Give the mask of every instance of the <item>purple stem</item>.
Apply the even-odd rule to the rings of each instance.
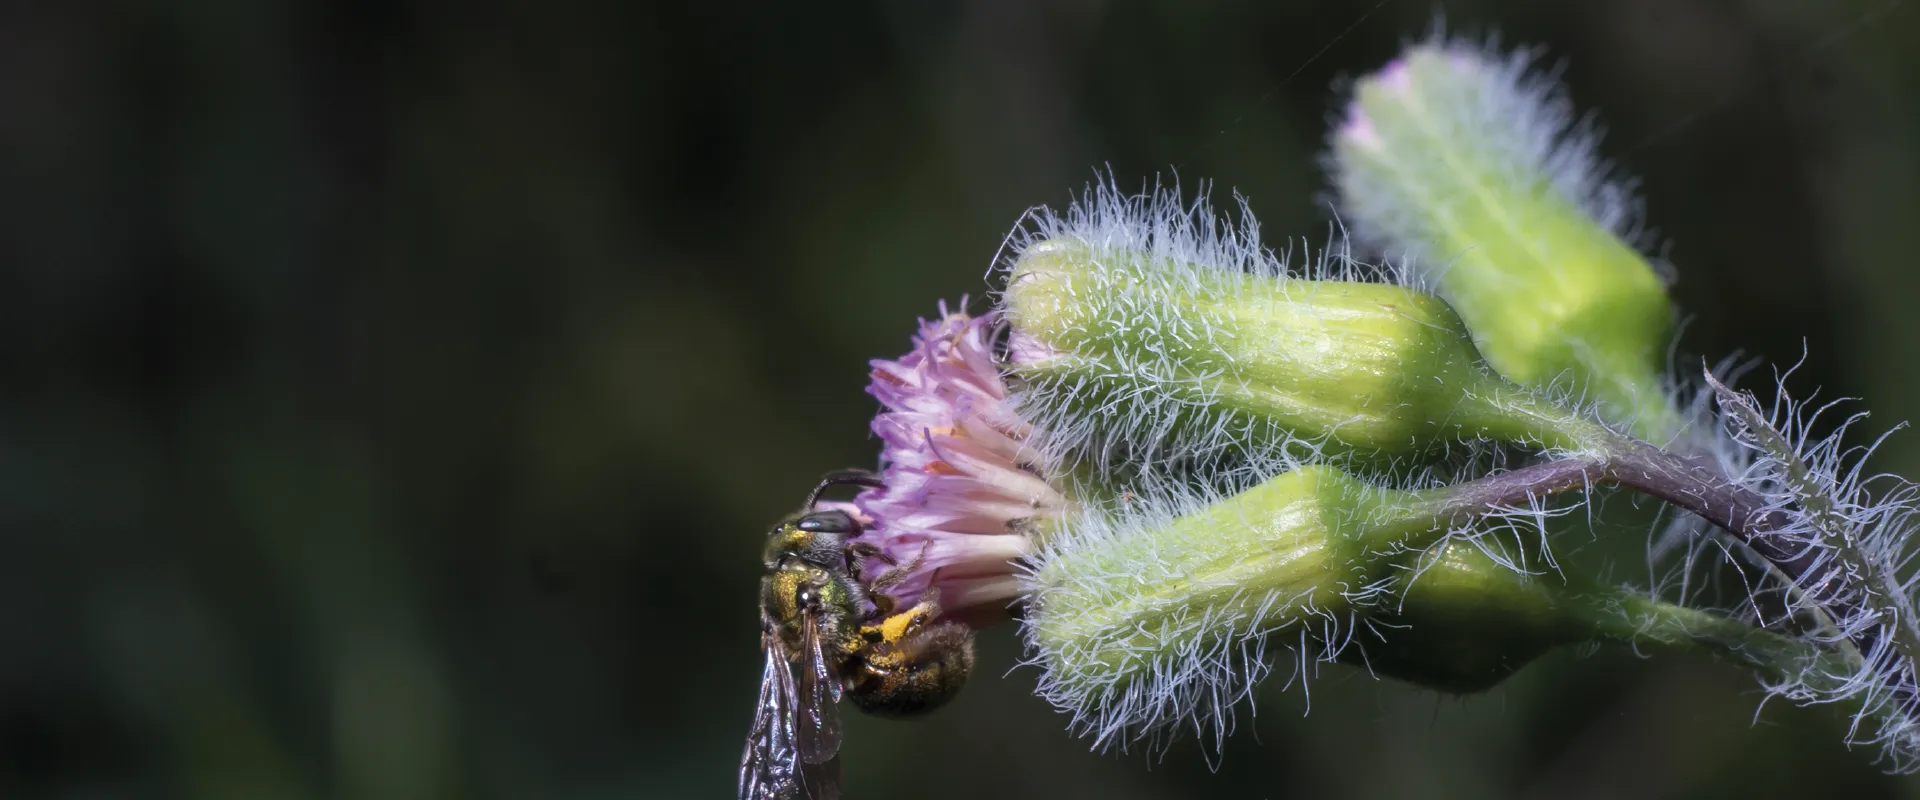
[[[1823,608],[1836,601],[1842,582],[1821,580],[1809,574],[1820,566],[1812,549],[1793,546],[1789,537],[1769,536],[1791,524],[1789,517],[1760,496],[1733,483],[1709,469],[1680,456],[1622,436],[1600,454],[1583,454],[1530,465],[1447,488],[1438,499],[1456,523],[1502,508],[1527,505],[1535,499],[1604,484],[1624,486],[1690,511],[1726,532],[1776,568],[1812,603]],[[1866,626],[1849,639],[1863,658],[1880,651],[1882,626]],[[1896,690],[1901,713],[1920,716],[1920,697],[1904,686]]]
[[[1638,441],[1626,440],[1606,455],[1582,454],[1538,463],[1450,487],[1444,491],[1444,504],[1460,520],[1504,507],[1522,506],[1534,499],[1608,483],[1627,487],[1687,510],[1733,535],[1737,540],[1780,570],[1784,576],[1799,585],[1816,564],[1813,554],[1804,548],[1793,548],[1766,534],[1790,524],[1786,514],[1771,508],[1763,498],[1682,457]]]

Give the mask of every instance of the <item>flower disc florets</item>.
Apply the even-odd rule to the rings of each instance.
[[[1011,411],[993,344],[994,316],[973,317],[941,304],[937,320],[922,320],[912,351],[897,360],[874,360],[869,392],[885,406],[871,428],[883,440],[884,488],[862,492],[855,503],[868,529],[858,540],[878,546],[884,558],[869,561],[864,578],[871,581],[894,565],[912,565],[906,579],[886,591],[903,604],[915,603],[934,587],[946,615],[977,622],[1002,618],[1004,606],[1019,595],[1015,562],[1033,552],[1027,522],[1057,516],[1067,505],[1064,497],[1028,467],[1034,454],[1025,445],[1032,428]]]

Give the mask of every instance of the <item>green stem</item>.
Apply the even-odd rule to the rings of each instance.
[[[1651,647],[1667,651],[1705,653],[1744,665],[1769,680],[1781,680],[1808,674],[1810,666],[1836,672],[1852,671],[1842,656],[1807,642],[1709,612],[1668,603],[1621,590],[1601,590],[1577,595],[1565,610],[1607,641],[1643,650]]]

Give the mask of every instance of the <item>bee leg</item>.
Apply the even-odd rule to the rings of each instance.
[[[937,586],[931,583],[915,605],[907,609],[895,612],[890,609],[882,613],[877,621],[862,628],[862,632],[871,642],[898,643],[906,640],[927,627],[941,613],[940,592]],[[940,570],[935,570],[932,579],[936,581]],[[888,605],[892,606],[896,602],[889,598]]]
[[[863,636],[873,642],[897,642],[919,630],[939,614],[938,589],[931,584],[913,607],[900,611],[898,599],[882,591],[898,584],[925,562],[927,543],[909,564],[891,568],[873,581],[869,588],[870,601],[874,604],[876,612],[860,629]],[[932,577],[936,579],[940,571],[936,569]]]
[[[852,541],[845,544],[845,553],[847,564],[851,572],[856,576],[863,573],[868,559],[876,560],[891,566],[897,563],[896,559],[886,554],[880,546],[871,542],[863,541]]]
[[[937,582],[941,569],[935,569],[929,578],[928,587],[922,595],[916,605],[917,609],[924,609],[924,620],[930,620],[938,616],[942,609],[940,602],[940,590]]]
[[[897,564],[877,576],[868,586],[869,591],[877,597],[887,589],[897,585],[922,566],[925,560],[927,550],[932,543],[929,541],[924,543],[914,560],[905,565],[899,565],[889,558],[888,562]]]

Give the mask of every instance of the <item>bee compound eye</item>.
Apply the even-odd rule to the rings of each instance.
[[[828,533],[854,535],[859,531],[859,526],[850,515],[842,511],[830,510],[810,513],[800,518],[796,524],[799,530],[818,533]]]

